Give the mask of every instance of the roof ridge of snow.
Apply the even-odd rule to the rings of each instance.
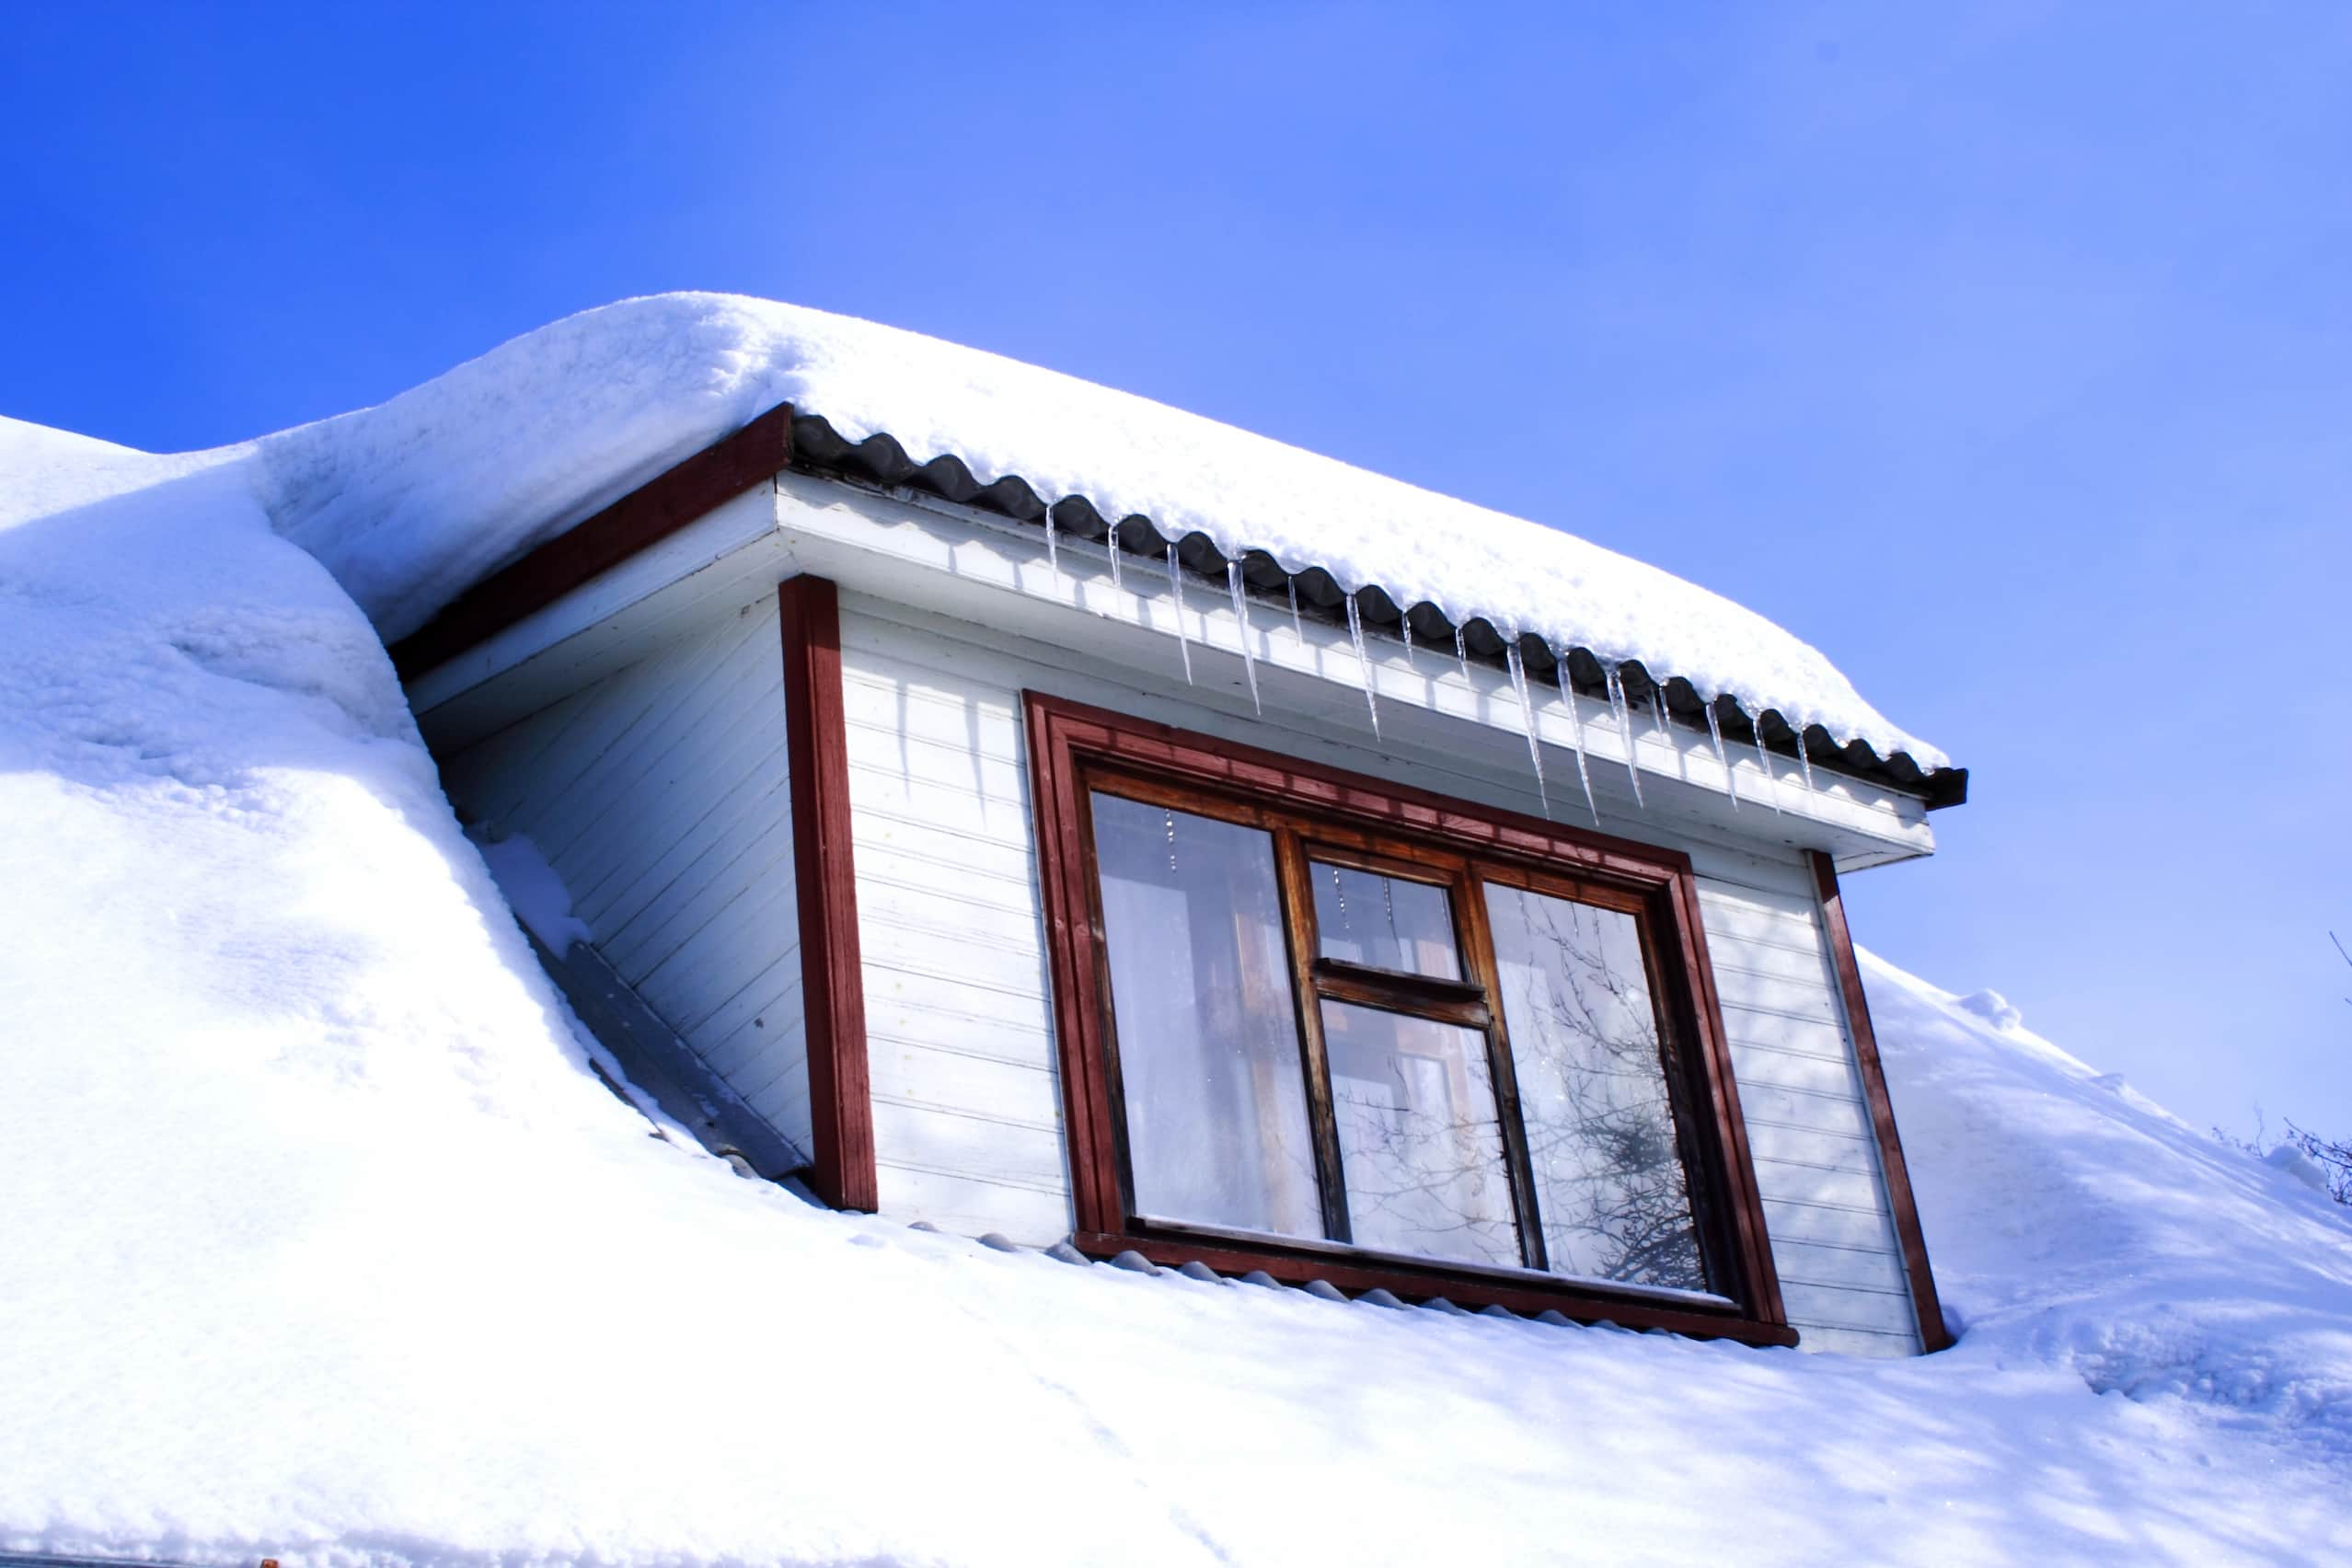
[[[1081,496],[1104,519],[1144,518],[1170,541],[1200,534],[1229,560],[1262,552],[1289,572],[1320,569],[1346,594],[1377,589],[1397,607],[1430,604],[1453,626],[1483,620],[1507,640],[1532,638],[1557,653],[1582,647],[1607,667],[1635,663],[1662,681],[1679,677],[1706,703],[1726,696],[1750,717],[1775,710],[1795,730],[1819,725],[1839,748],[1859,740],[1883,760],[1905,755],[1925,774],[1952,766],[1944,753],[1886,720],[1819,651],[1736,602],[1600,544],[1150,400],[990,352],[833,313],[739,296],[681,293],[619,301],[527,332],[381,405],[260,439],[263,502],[278,527],[328,564],[390,641],[414,630],[471,583],[779,403],[822,419],[850,445],[886,436],[904,454],[954,459],[981,487],[1017,478],[1043,503]]]

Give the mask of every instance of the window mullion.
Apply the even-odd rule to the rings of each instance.
[[[1486,988],[1490,1015],[1485,1031],[1499,1123],[1521,1236],[1523,1257],[1529,1269],[1547,1270],[1549,1264],[1527,1133],[1505,1023],[1500,973],[1479,879],[1473,867],[1460,874],[1456,898],[1466,973]]]
[[[1308,859],[1297,831],[1287,824],[1274,824],[1277,871],[1286,917],[1300,1032],[1309,1113],[1316,1156],[1322,1213],[1328,1239],[1343,1243],[1353,1240],[1329,1066],[1313,965],[1319,945]]]

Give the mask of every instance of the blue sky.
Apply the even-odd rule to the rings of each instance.
[[[1937,817],[1944,852],[1849,884],[1860,940],[1952,989],[2001,988],[2040,1031],[2203,1124],[2251,1129],[2254,1107],[2352,1133],[2352,977],[2326,934],[2352,935],[2352,11],[2339,6],[1187,7],[85,6],[19,7],[0,40],[2,412],[158,450],[214,444],[376,401],[525,329],[619,296],[684,287],[737,290],[859,314],[1076,373],[1573,530],[1740,598],[1825,648],[1882,708],[1975,769],[1972,803]]]

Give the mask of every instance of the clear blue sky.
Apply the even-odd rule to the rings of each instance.
[[[1085,375],[1584,534],[1744,600],[1825,648],[1879,705],[1975,769],[1973,802],[1938,817],[1943,853],[1850,884],[1861,940],[1948,987],[2000,987],[2037,1028],[2190,1118],[2251,1128],[2253,1105],[2352,1133],[2352,978],[2325,933],[2352,934],[2352,7],[2239,6],[1228,7],[455,6],[13,6],[0,36],[0,411],[157,450],[215,444],[376,401],[522,330],[617,296],[686,287],[742,291],[859,314]]]

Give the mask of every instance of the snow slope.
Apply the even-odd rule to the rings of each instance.
[[[1322,1301],[1290,1292],[1076,1267],[813,1209],[664,1140],[602,1089],[436,783],[371,624],[323,568],[271,526],[266,449],[167,459],[0,422],[0,1548],[306,1563],[1626,1562],[2289,1562],[2320,1560],[2352,1531],[2352,1228],[2290,1174],[2219,1147],[2013,1023],[1874,963],[1869,980],[1941,1282],[1966,1332],[1953,1351],[1897,1365]]]
[[[1906,750],[1925,772],[1948,765],[1944,754],[1887,721],[1816,651],[1753,612],[1660,571],[1562,532],[1435,494],[1147,400],[977,351],[826,312],[738,296],[670,294],[594,309],[525,335],[385,404],[258,442],[259,494],[279,528],[326,563],[390,641],[398,640],[473,581],[781,401],[824,417],[850,441],[886,432],[917,460],[954,455],[984,483],[1018,475],[1048,499],[1084,494],[1106,516],[1147,515],[1169,538],[1202,532],[1231,558],[1262,548],[1292,571],[1320,564],[1348,591],[1377,582],[1400,605],[1433,602],[1457,625],[1482,616],[1497,628],[1689,679],[1707,699],[1729,692],[1746,710],[1825,725],[1840,744],[1859,736],[1883,757]]]

